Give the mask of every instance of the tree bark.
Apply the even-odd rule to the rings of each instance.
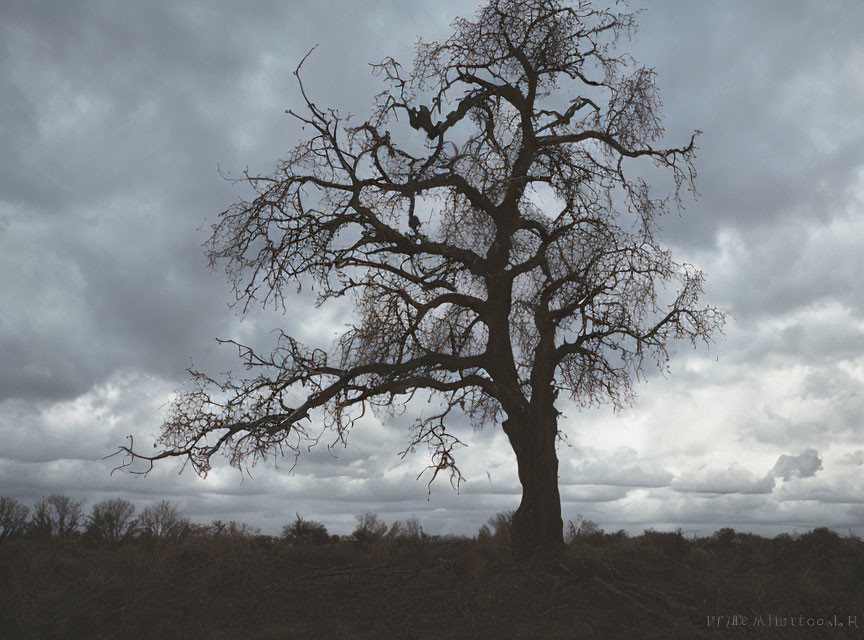
[[[516,454],[519,476],[523,491],[521,503],[513,516],[511,527],[511,543],[515,555],[520,558],[527,558],[555,554],[564,546],[560,495],[558,485],[558,460],[555,446],[557,433],[557,413],[553,408],[547,411],[533,411],[517,422],[509,418],[502,425]]]

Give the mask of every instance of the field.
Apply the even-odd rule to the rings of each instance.
[[[174,541],[135,539],[111,545],[80,539],[67,541],[16,539],[0,544],[0,635],[5,638],[436,638],[587,638],[864,637],[864,542],[820,528],[798,537],[761,538],[724,529],[710,538],[693,539],[674,533],[647,532],[637,537],[599,532],[572,536],[560,559],[515,563],[505,541],[493,536],[478,539],[383,536],[374,540],[334,539],[313,544],[245,534],[193,535]]]

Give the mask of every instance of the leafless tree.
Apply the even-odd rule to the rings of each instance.
[[[218,519],[211,522],[207,529],[212,536],[234,539],[248,539],[260,535],[260,529],[252,526],[245,523],[232,520],[226,523]]]
[[[80,528],[84,521],[83,508],[83,501],[76,501],[68,496],[60,494],[52,494],[47,497],[42,497],[34,503],[33,512],[29,525],[31,535],[38,537],[52,537],[64,540],[75,538],[80,532]]]
[[[6,496],[0,496],[0,541],[20,536],[26,531],[29,512],[29,508],[12,497]]]
[[[526,552],[563,545],[557,457],[559,393],[582,407],[608,402],[623,408],[633,400],[632,382],[648,364],[666,368],[670,340],[705,341],[724,323],[721,311],[700,304],[703,276],[695,267],[677,263],[657,240],[657,217],[681,205],[682,191],[693,190],[695,134],[681,147],[665,147],[655,73],[616,50],[619,40],[636,30],[635,15],[561,0],[489,0],[472,19],[457,19],[446,42],[419,43],[414,67],[409,72],[389,57],[373,68],[386,84],[369,119],[359,124],[311,101],[296,71],[306,110],[295,115],[308,133],[272,176],[245,176],[255,195],[223,211],[206,246],[212,266],[223,262],[243,310],[253,303],[284,305],[292,284],[313,283],[320,304],[347,295],[355,301],[354,321],[330,351],[308,347],[283,332],[269,355],[235,342],[249,377],[216,379],[193,369],[191,386],[175,400],[153,457],[123,446],[131,461],[183,456],[202,475],[211,468],[211,456],[222,451],[239,468],[288,449],[296,453],[322,434],[309,426],[313,409],[322,409],[323,425],[343,440],[368,407],[398,411],[420,391],[439,395],[441,410],[418,418],[406,452],[425,442],[431,449],[431,478],[444,471],[455,485],[462,479],[453,456],[459,441],[447,426],[453,410],[466,413],[476,427],[501,424],[516,455],[524,496],[513,518],[513,545]],[[641,176],[651,170],[654,189]]]
[[[298,513],[295,521],[284,526],[282,530],[282,538],[290,542],[317,544],[323,544],[330,541],[330,536],[324,524],[319,522],[302,518]]]
[[[403,528],[404,532],[404,535],[410,538],[422,539],[426,537],[421,523],[416,515],[412,515],[405,523]]]
[[[357,516],[358,524],[352,535],[358,542],[371,542],[382,539],[388,531],[388,527],[386,523],[382,521],[376,513],[365,513],[365,514]]]
[[[139,519],[139,524],[143,535],[158,540],[175,539],[179,538],[186,532],[188,525],[187,519],[182,516],[175,506],[166,500],[162,500],[158,504],[149,506],[143,510]]]
[[[87,527],[87,534],[105,542],[116,543],[132,536],[136,533],[138,524],[134,517],[135,509],[134,505],[127,500],[119,498],[105,500],[95,504],[92,508]]]
[[[419,520],[416,515],[412,515],[410,518],[403,522],[397,520],[392,523],[386,536],[391,539],[423,540],[426,536]]]

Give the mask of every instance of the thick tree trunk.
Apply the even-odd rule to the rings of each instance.
[[[518,472],[523,491],[521,503],[513,517],[511,528],[511,539],[514,552],[519,557],[526,558],[554,554],[563,547],[563,525],[558,480],[558,460],[555,446],[557,431],[556,420],[557,414],[553,408],[538,415],[529,415],[518,423],[509,418],[502,424],[517,457]]]

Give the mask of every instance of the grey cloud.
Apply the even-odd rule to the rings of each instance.
[[[822,461],[816,450],[809,448],[797,456],[781,455],[772,470],[771,474],[784,480],[789,480],[794,477],[803,478],[812,477],[818,471],[822,469]]]
[[[346,100],[348,110],[366,110],[377,88],[364,58],[377,59],[388,53],[410,55],[414,32],[388,52],[381,38],[360,42],[345,65],[344,31],[363,27],[373,34],[416,23],[417,15],[401,3],[375,4],[359,2],[333,16],[334,6],[258,2],[238,14],[233,3],[117,5],[94,1],[70,4],[10,2],[0,7],[0,28],[6,55],[0,58],[5,143],[0,165],[4,234],[0,238],[1,300],[22,302],[4,310],[0,334],[0,357],[7,365],[0,376],[0,398],[15,397],[61,399],[78,396],[123,365],[180,380],[189,360],[225,371],[233,362],[211,342],[213,337],[236,335],[236,318],[225,308],[230,294],[222,276],[207,273],[200,245],[205,236],[195,230],[238,197],[238,188],[220,179],[216,164],[233,173],[253,162],[252,171],[268,172],[293,143],[299,128],[283,111],[298,94],[291,71],[308,48],[322,42],[309,70],[315,80],[309,83],[325,101]],[[285,24],[329,24],[324,32],[284,38]],[[262,315],[268,330],[278,325],[293,331],[298,318]],[[429,19],[457,10],[458,4],[420,10]],[[376,18],[382,10],[391,12],[385,24]]]
[[[630,493],[631,487],[627,486],[604,484],[593,485],[587,484],[570,485],[565,483],[561,485],[560,492],[562,503],[562,508],[567,510],[569,506],[574,504],[597,503],[605,503],[614,502],[623,499]]]
[[[725,494],[771,494],[774,490],[777,477],[787,481],[793,478],[809,478],[822,468],[822,461],[816,450],[809,448],[797,456],[782,454],[773,467],[766,475],[759,477],[736,463],[722,469],[709,469],[702,478],[691,476],[677,477],[670,486],[676,491],[686,493]]]
[[[859,466],[864,465],[864,450],[859,449],[851,453],[845,455],[843,459],[841,460],[841,464],[854,465]]]
[[[848,508],[847,514],[850,521],[845,526],[859,528],[864,526],[864,505],[859,505]]]
[[[747,322],[749,326],[773,317],[836,305],[859,317],[864,310],[860,304],[864,293],[859,276],[864,263],[856,241],[864,229],[850,202],[847,207],[835,214],[832,224],[807,223],[774,229],[752,230],[745,235],[736,233],[725,236],[718,255],[712,258],[706,256],[706,268],[716,281],[711,288],[719,304],[723,305],[739,322]],[[849,326],[845,333],[854,335],[854,343],[861,343],[860,332]]]
[[[751,472],[736,464],[723,469],[711,469],[705,475],[704,479],[686,476],[675,479],[671,486],[676,491],[686,493],[743,494],[771,494],[775,484],[774,477],[770,474],[763,477],[756,476]]]
[[[601,485],[624,487],[642,487],[647,488],[668,486],[673,478],[673,474],[664,469],[654,468],[648,463],[639,461],[636,451],[630,448],[622,448],[609,455],[598,459],[591,459],[573,463],[572,469],[562,472],[562,481],[570,484]]]
[[[665,226],[670,237],[710,247],[719,229],[730,226],[743,229],[768,228],[778,222],[785,227],[794,219],[797,226],[835,215],[837,201],[861,164],[860,151],[864,129],[852,106],[864,99],[864,86],[856,82],[838,82],[837,77],[852,77],[863,47],[855,35],[862,25],[861,10],[844,3],[766,2],[755,5],[741,1],[714,4],[677,1],[638,3],[646,7],[634,48],[638,57],[659,71],[669,128],[666,139],[679,139],[693,129],[701,128],[699,169],[702,198],[682,220],[670,218]],[[675,47],[656,49],[655,42],[670,35],[670,24],[674,26]],[[711,77],[713,91],[693,90]],[[805,46],[805,42],[819,42],[819,47]],[[840,136],[837,123],[843,123]]]

